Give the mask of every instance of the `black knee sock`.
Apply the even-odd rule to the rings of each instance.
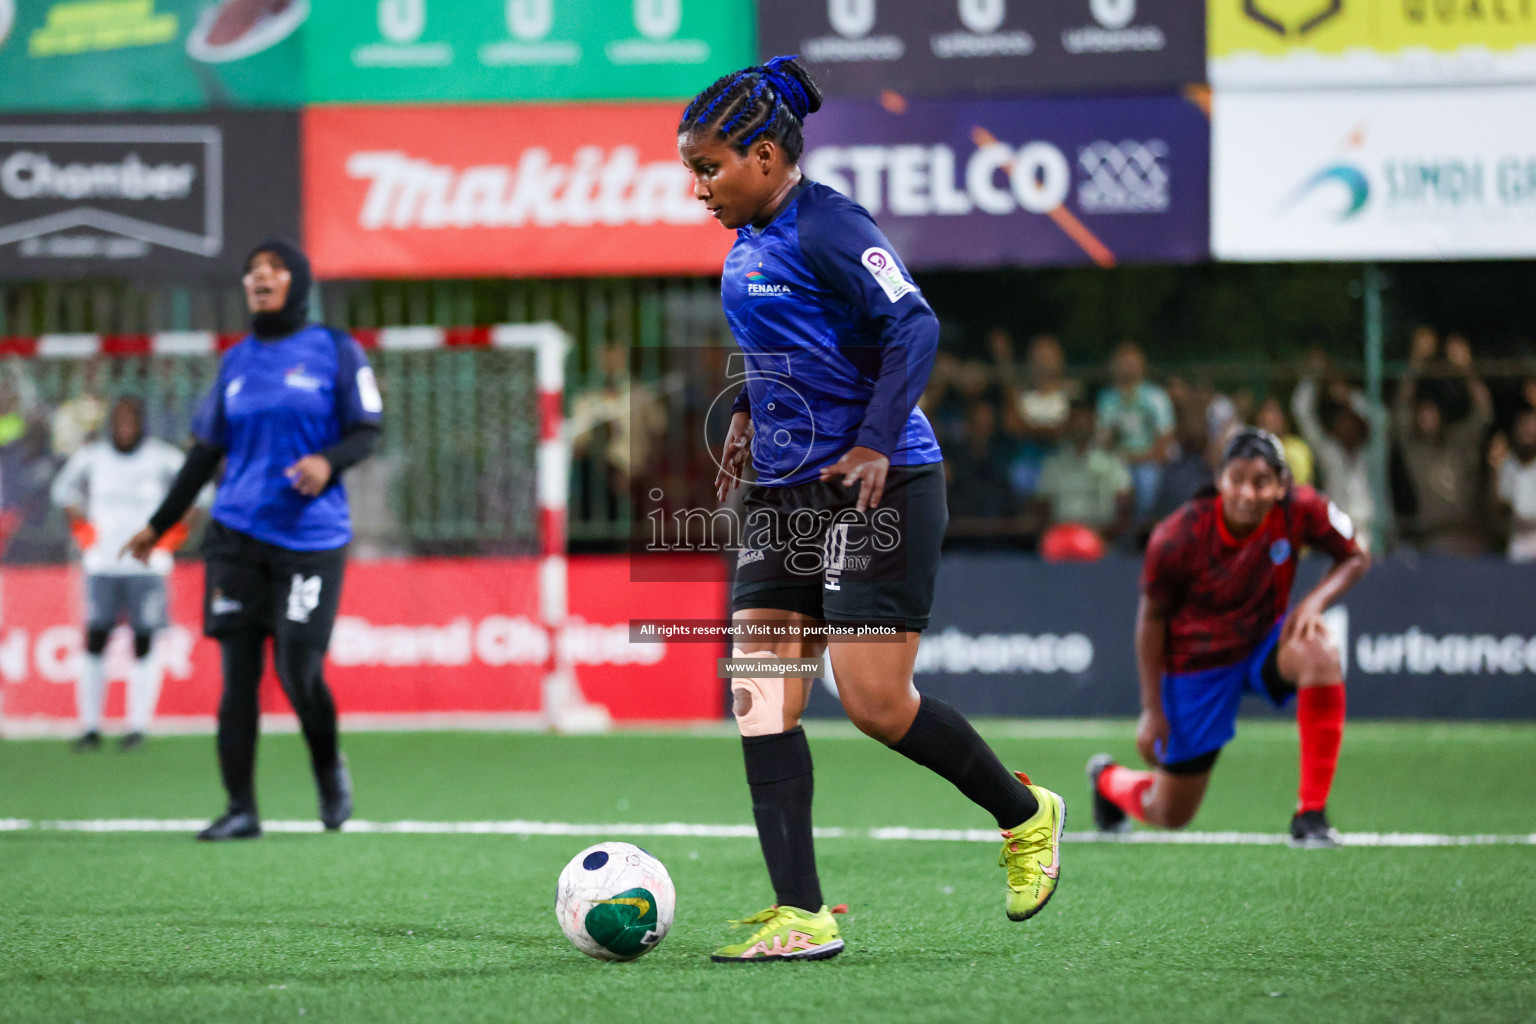
[[[918,713],[906,734],[892,746],[893,750],[946,778],[966,796],[994,816],[1000,828],[1014,828],[1038,812],[1038,800],[1002,763],[965,718],[951,706],[939,699],[923,695]]]
[[[798,727],[778,735],[743,737],[743,753],[760,843],[778,903],[814,912],[824,904],[816,867],[812,827],[813,767],[808,743],[802,728]]]
[[[222,780],[229,797],[230,811],[256,813],[253,780],[259,721],[258,689],[263,667],[265,637],[259,633],[245,633],[220,638],[223,672],[223,691],[218,711],[217,750]]]
[[[332,696],[323,679],[324,648],[320,645],[286,639],[277,645],[275,655],[279,678],[297,716],[311,756],[313,770],[317,779],[327,779],[334,770],[338,759],[338,737],[337,714]]]

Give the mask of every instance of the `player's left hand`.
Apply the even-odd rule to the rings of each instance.
[[[1292,641],[1325,640],[1329,637],[1322,618],[1323,609],[1314,607],[1303,601],[1287,619],[1279,640],[1282,645]]]
[[[841,476],[843,485],[849,486],[857,482],[860,488],[856,507],[859,512],[879,505],[890,464],[888,457],[868,447],[854,446],[836,462],[819,470],[820,480],[825,481]]]
[[[322,455],[312,454],[302,458],[283,471],[293,487],[305,496],[312,497],[319,495],[329,483],[332,475],[332,466]]]

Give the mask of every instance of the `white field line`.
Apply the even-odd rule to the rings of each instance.
[[[347,832],[380,834],[594,836],[649,836],[706,838],[756,838],[756,830],[752,825],[711,825],[673,822],[592,824],[519,820],[451,822],[413,821],[379,822],[352,820],[344,827]],[[207,823],[202,819],[128,819],[54,820],[0,819],[0,832],[52,831],[98,833],[194,833]],[[1133,832],[1109,836],[1095,832],[1068,832],[1062,837],[1065,842],[1167,845],[1285,845],[1289,838],[1283,834],[1244,832]],[[1454,835],[1419,833],[1343,833],[1342,840],[1347,847],[1437,847],[1536,844],[1536,833],[1505,835],[1492,834]],[[849,838],[887,841],[999,842],[997,831],[979,829],[919,829],[904,827],[857,829],[816,828],[817,838]],[[263,821],[263,830],[274,833],[320,833],[319,821]]]

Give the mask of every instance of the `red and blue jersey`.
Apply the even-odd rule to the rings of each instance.
[[[291,335],[273,340],[244,339],[224,354],[217,379],[193,417],[193,434],[198,440],[225,451],[228,460],[210,515],[227,527],[289,550],[329,550],[350,543],[352,532],[346,491],[339,481],[312,498],[296,490],[284,471],[303,457],[335,445],[351,427],[379,423],[383,405],[367,358],[354,338],[310,324]]]
[[[1293,486],[1288,495],[1274,506],[1259,527],[1243,538],[1234,538],[1228,530],[1218,496],[1196,497],[1161,522],[1151,536],[1140,583],[1144,594],[1165,610],[1168,628],[1164,670],[1169,673],[1196,672],[1240,663],[1259,647],[1288,609],[1298,558],[1306,547],[1316,548],[1339,562],[1360,552],[1351,519],[1334,504],[1311,487]]]
[[[744,387],[734,409],[750,411],[754,428],[753,461],[759,485],[790,486],[817,479],[817,472],[857,444],[881,452],[896,466],[940,462],[943,456],[931,426],[916,404],[928,381],[938,343],[939,323],[887,240],[864,208],[826,185],[806,181],[767,227],[741,229],[722,272],[722,303],[733,334],[745,357]]]

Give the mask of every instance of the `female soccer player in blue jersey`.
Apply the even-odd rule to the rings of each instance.
[[[1006,868],[1008,917],[1024,920],[1042,908],[1056,887],[1065,807],[1060,796],[1008,771],[965,719],[947,703],[916,692],[912,674],[921,631],[928,623],[940,547],[947,522],[942,455],[930,425],[916,405],[931,370],[939,332],[937,319],[866,209],[800,173],[803,119],[820,107],[820,93],[803,68],[789,57],[721,77],[687,106],[678,129],[679,152],[695,179],[695,195],[724,226],[738,233],[721,277],[724,310],[746,361],[746,382],[736,401],[717,483],[720,499],[735,485],[749,455],[757,476],[745,493],[745,523],[732,599],[734,623],[895,627],[889,643],[830,638],[832,667],[845,712],[862,731],[937,773],[994,816],[1005,840],[999,864]],[[759,836],[777,904],[738,923],[757,926],[744,941],[720,949],[712,959],[724,962],[830,958],[844,947],[833,916],[822,900],[812,840],[812,760],[800,721],[812,681],[763,673],[730,680]],[[827,641],[737,639],[733,659],[820,657]]]
[[[192,420],[195,444],[160,508],[126,548],[144,559],[160,536],[180,519],[222,459],[227,460],[204,544],[206,567],[204,632],[221,644],[224,688],[218,714],[218,758],[229,801],[226,812],[197,836],[204,840],[254,838],[261,834],[253,781],[259,715],[258,694],[266,638],[271,635],[278,677],[299,719],[319,791],[321,820],[328,830],[339,829],[352,812],[352,784],[337,742],[337,713],[321,669],[338,608],[351,522],[340,473],[372,453],[383,404],[362,347],[350,336],[307,322],[311,276],[307,257],[290,243],[269,239],[249,255],[243,280],[253,331],[224,355],[216,381]]]

